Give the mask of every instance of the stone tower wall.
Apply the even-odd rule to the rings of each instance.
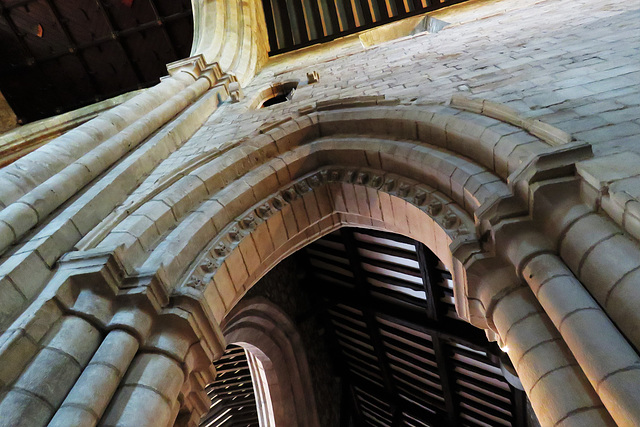
[[[363,49],[356,36],[272,59],[253,77],[264,58],[264,40],[246,29],[259,20],[254,5],[243,5],[235,16],[249,26],[226,25],[223,39],[211,18],[197,32],[203,51],[170,66],[163,82],[89,121],[0,170],[0,424],[17,425],[143,425],[196,424],[208,404],[202,388],[212,380],[211,362],[221,355],[226,344],[219,325],[252,285],[278,262],[308,242],[342,226],[370,227],[407,235],[427,245],[454,274],[456,311],[506,348],[542,425],[640,425],[638,333],[640,293],[640,97],[639,12],[632,2],[504,0],[469,4],[433,14],[450,25],[435,34],[422,33]],[[297,84],[292,100],[260,109],[261,101]],[[225,45],[216,53],[205,37],[210,32]],[[202,2],[201,18],[209,16],[211,2]]]

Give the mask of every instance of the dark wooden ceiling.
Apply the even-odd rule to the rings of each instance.
[[[158,82],[160,77],[167,74],[166,64],[189,56],[193,35],[193,21],[190,0],[0,0],[0,89],[22,124],[71,110],[136,89],[150,86]]]
[[[316,304],[311,310],[320,316],[336,374],[342,378],[343,387],[339,426],[406,427],[523,427],[527,425],[526,395],[508,383],[502,374],[501,363],[509,364],[507,357],[494,343],[489,343],[482,332],[459,318],[454,308],[452,275],[425,245],[403,236],[365,229],[343,228],[312,243],[294,256],[303,273],[299,285]],[[208,390],[212,400],[212,411],[203,418],[202,427],[257,426],[256,408],[251,399],[250,377],[242,348],[228,351],[216,365],[218,376]]]
[[[242,347],[235,345],[229,345],[221,359],[214,363],[216,371],[216,380],[205,389],[211,401],[210,411],[201,419],[200,427],[234,427],[259,426],[258,412],[252,379],[245,351]]]
[[[453,300],[453,284],[451,275],[433,253],[422,244],[402,236],[370,230],[343,228],[306,247],[309,276],[305,282],[322,306],[329,335],[333,337],[333,354],[347,384],[356,425],[377,427],[508,426],[526,426],[525,395],[506,382],[499,367],[501,352],[494,343],[489,343],[482,332],[457,317]]]

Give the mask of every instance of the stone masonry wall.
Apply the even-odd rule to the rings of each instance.
[[[445,103],[456,93],[502,103],[527,117],[535,117],[572,134],[576,139],[593,144],[596,155],[604,156],[623,151],[640,152],[638,137],[640,132],[640,5],[636,2],[575,0],[544,1],[525,5],[519,0],[505,0],[478,6],[475,15],[459,13],[462,18],[471,21],[454,24],[435,34],[423,33],[364,49],[356,36],[274,58],[244,91],[246,97],[239,103],[226,105],[213,114],[196,135],[167,161],[167,166],[248,135],[265,122],[282,119],[314,101],[366,95],[384,95],[389,98],[413,99],[415,103]],[[289,102],[258,110],[250,107],[260,92],[274,83],[295,80],[306,81],[306,72],[319,72],[320,81],[313,85],[300,87]],[[448,11],[441,18],[450,22],[457,18],[455,13]],[[473,20],[478,15],[490,15]]]
[[[201,387],[211,381],[210,363],[223,349],[209,315],[219,322],[238,299],[282,255],[340,224],[372,224],[431,242],[442,259],[454,260],[449,244],[463,229],[473,241],[457,248],[456,260],[464,260],[455,297],[474,297],[475,308],[459,305],[469,319],[505,338],[511,356],[520,360],[536,347],[545,367],[524,361],[520,373],[542,425],[557,425],[569,418],[573,426],[609,424],[640,425],[640,402],[634,390],[640,382],[638,290],[640,247],[627,233],[640,240],[640,5],[637,1],[591,0],[475,0],[433,15],[452,24],[436,34],[424,33],[364,49],[355,36],[272,59],[247,87],[237,103],[236,80],[199,56],[171,66],[172,76],[130,101],[35,151],[1,172],[0,324],[8,328],[0,341],[1,381],[0,419],[10,425],[44,425],[64,425],[65,414],[90,415],[104,424],[159,425],[172,423],[178,411],[197,420],[208,404]],[[454,94],[501,103],[522,117],[537,118],[572,134],[577,141],[565,160],[566,146],[545,143],[511,126],[504,143],[470,144],[448,120],[439,131],[445,141],[461,143],[454,155],[445,157],[425,144],[413,144],[425,150],[421,158],[388,135],[410,137],[422,123],[416,117],[379,121],[392,126],[385,140],[370,137],[371,129],[362,129],[366,144],[353,137],[332,148],[328,136],[363,122],[375,128],[374,118],[448,104]],[[379,154],[385,175],[409,173],[407,186],[441,190],[456,200],[446,212],[434,191],[433,205],[394,188],[367,187],[368,176],[357,182],[303,178],[315,160],[304,151],[309,147],[339,154],[346,147],[364,157],[353,163],[364,165]],[[397,109],[375,106],[347,111],[368,118],[341,123],[308,145],[292,133],[308,116],[276,125],[316,102],[371,95],[404,100]],[[512,195],[505,181],[517,165],[515,143],[553,158],[518,181],[536,199],[533,207],[485,204]],[[496,257],[485,258],[475,234],[473,216],[488,206],[497,212],[481,211],[495,238]],[[273,84],[299,81],[293,100],[258,110],[254,108]],[[126,376],[94,378],[86,366],[100,365],[103,357],[112,357]],[[74,375],[53,375],[48,357],[75,357]],[[113,340],[131,343],[126,357],[110,354]],[[88,341],[79,323],[107,337]],[[316,111],[313,117],[336,119],[343,111]],[[480,168],[476,147],[496,164]],[[266,158],[270,150],[292,155],[288,161]],[[307,73],[318,72],[319,82],[307,85]],[[276,189],[290,198],[267,200]],[[591,143],[596,157],[585,161],[590,149],[578,143]],[[533,230],[524,211],[541,223]],[[147,394],[150,386],[161,388],[163,393]],[[547,240],[557,246],[557,255],[547,248]],[[492,309],[491,315],[476,308],[481,304]],[[464,112],[480,122],[493,120]],[[22,389],[40,397],[25,398]],[[437,108],[453,115],[460,110]],[[252,138],[270,127],[270,134]],[[82,357],[72,356],[86,347]]]

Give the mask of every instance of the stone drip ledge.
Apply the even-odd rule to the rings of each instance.
[[[467,111],[484,115],[505,122],[522,129],[539,138],[552,146],[556,146],[571,143],[574,139],[571,135],[553,126],[536,119],[526,118],[516,111],[502,104],[484,99],[475,99],[456,94],[451,97],[450,106]]]

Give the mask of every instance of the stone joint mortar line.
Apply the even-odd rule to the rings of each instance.
[[[78,227],[73,220],[73,218],[69,218],[68,220],[74,228],[77,231],[78,235],[83,236],[83,233],[81,233]]]
[[[179,221],[173,209],[173,207],[166,202],[165,199],[157,199],[153,198],[155,199],[151,199],[151,201],[158,201],[167,206],[170,210],[174,219],[174,223],[175,222]]]
[[[554,422],[554,427],[557,426],[573,415],[591,410],[596,409],[602,408],[606,410],[606,409],[603,404],[599,404],[601,405],[593,405],[591,406],[578,408],[568,412],[567,414],[555,423]]]
[[[141,353],[148,354],[152,354],[159,355],[165,357],[169,359],[175,363],[182,369],[184,363],[183,360],[178,359],[176,356],[168,351],[160,349],[154,348],[144,348]]]
[[[573,363],[569,363],[569,364],[558,367],[555,368],[547,372],[538,378],[534,383],[527,393],[527,395],[531,395],[531,394],[533,390],[544,378],[557,371],[575,366],[579,366],[576,361]]]
[[[87,365],[87,369],[90,366],[104,366],[111,369],[115,371],[118,377],[118,378],[122,378],[123,372],[118,368],[114,365],[110,363],[102,361],[92,361]]]
[[[83,366],[82,365],[76,358],[69,354],[64,351],[54,347],[50,347],[48,346],[44,348],[47,349],[59,354],[69,359],[75,364],[82,370]]]
[[[577,269],[577,276],[581,278],[581,271],[583,267],[586,260],[591,253],[599,244],[604,242],[618,235],[622,235],[624,233],[621,231],[617,232],[616,232],[609,236],[603,238],[599,240],[588,249],[582,256]]]
[[[28,302],[29,300],[19,287],[14,282],[9,275],[4,276],[4,278],[10,283],[17,292],[21,295],[25,302]]]
[[[628,210],[628,206],[635,200],[635,198],[631,198],[624,203],[622,219],[620,224],[623,229],[627,231],[627,217],[629,214]],[[611,199],[610,195],[608,199]],[[627,194],[629,193],[624,192]]]
[[[630,270],[621,276],[610,288],[607,292],[604,300],[604,304],[605,310],[608,306],[609,300],[611,295],[616,287],[627,277],[637,271],[640,270],[640,265],[638,265],[638,266]]]
[[[559,255],[562,246],[567,235],[570,230],[577,222],[586,217],[590,215],[595,215],[595,212],[589,211],[575,218],[571,221],[567,225],[561,232],[559,236],[556,251]]]
[[[142,388],[151,391],[159,396],[168,406],[170,408],[172,407],[172,403],[170,399],[165,396],[158,390],[150,386],[142,384],[136,383],[131,383],[129,384],[124,384],[121,388],[121,390],[128,387],[131,388]]]
[[[30,204],[26,202],[19,200],[14,203],[19,204],[21,204],[28,207],[31,210],[35,213],[36,217],[36,225],[40,223],[41,220],[40,215],[36,209]],[[29,194],[31,193],[26,193]],[[31,226],[30,229],[32,228]]]
[[[13,388],[8,391],[13,391],[27,395],[36,399],[42,402],[53,412],[55,412],[55,407],[44,398],[43,397],[36,394],[29,390],[20,387],[16,387],[14,386]]]
[[[23,337],[24,337],[30,341],[38,350],[42,350],[42,345],[37,342],[24,328],[17,328],[15,329],[9,329],[4,332],[5,334],[9,334],[13,332],[17,332]]]
[[[493,313],[500,302],[502,302],[505,297],[526,287],[520,284],[519,285],[515,285],[502,290],[496,295],[490,301],[485,311],[485,316],[487,319],[491,319],[491,323],[493,323]]]
[[[87,322],[99,332],[101,332],[104,326],[97,321],[89,315],[83,312],[70,308],[66,307],[62,302],[57,299],[59,298],[54,297],[53,300],[61,311],[62,315],[61,318],[65,316],[74,316],[79,318]]]
[[[42,261],[44,265],[48,267],[50,271],[53,267],[54,266],[50,266],[44,259],[42,255],[39,250],[40,248],[41,250],[41,246],[40,246],[34,250],[33,251],[32,253],[35,253],[38,258]],[[55,262],[54,263],[55,265]]]
[[[546,255],[556,255],[553,251],[546,249],[541,249],[525,256],[523,259],[522,259],[517,267],[517,276],[522,280],[526,282],[523,272],[526,267],[531,261],[539,256]]]
[[[598,312],[602,312],[600,308],[598,307],[581,307],[583,308],[578,308],[571,311],[564,315],[560,321],[557,327],[561,334],[562,334],[562,328],[566,320],[575,314],[576,314],[582,311],[589,310],[594,310]]]
[[[528,314],[514,322],[511,325],[506,332],[504,337],[504,341],[505,345],[508,345],[508,336],[512,329],[517,325],[534,316],[539,315],[543,312],[537,311],[529,313]]]
[[[601,379],[597,381],[595,388],[596,392],[600,395],[599,389],[601,385],[611,377],[618,374],[635,370],[640,370],[640,364],[637,364],[639,363],[635,361],[633,365],[622,368],[620,368],[606,375]]]
[[[68,407],[78,409],[87,412],[93,417],[97,420],[100,419],[98,415],[93,409],[86,405],[78,403],[74,403],[70,402],[71,403],[63,403],[58,411],[63,408]]]
[[[562,341],[562,339],[559,335],[558,337],[553,337],[539,342],[535,344],[524,352],[515,364],[519,366],[521,362],[528,353],[545,344],[550,343],[556,341]]]
[[[555,279],[563,277],[567,277],[572,279],[575,277],[571,274],[564,273],[560,273],[552,276],[544,280],[540,285],[535,293],[536,298],[538,298],[538,296],[543,286],[544,286],[549,283]]]
[[[0,219],[0,223],[2,223],[6,225],[10,230],[14,237],[13,238],[14,243],[17,239],[17,235],[15,230],[12,225],[4,220]]]
[[[107,328],[106,330],[105,339],[107,334],[112,331],[121,331],[128,334],[138,341],[139,348],[145,341],[139,331],[132,327],[131,326],[122,324],[123,325],[118,325]]]

